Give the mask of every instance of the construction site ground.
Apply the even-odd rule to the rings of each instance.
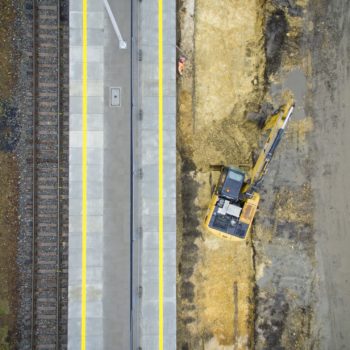
[[[177,348],[181,350],[200,349],[212,350],[235,349],[346,349],[349,343],[349,308],[347,304],[350,259],[346,253],[350,238],[346,233],[346,224],[349,220],[349,201],[343,190],[347,188],[350,157],[346,152],[348,123],[345,116],[349,106],[349,38],[350,5],[347,1],[303,0],[222,0],[216,1],[194,0],[178,0],[178,38],[179,54],[186,57],[185,73],[178,78],[177,159],[178,276],[177,283],[178,307],[177,311],[178,341]],[[209,166],[219,164],[239,166],[248,170],[252,165],[252,155],[258,147],[262,134],[257,121],[267,113],[280,105],[292,94],[296,104],[296,110],[268,172],[261,191],[262,198],[251,235],[245,242],[232,242],[213,236],[204,229],[203,222],[211,195],[211,190],[218,176]]]

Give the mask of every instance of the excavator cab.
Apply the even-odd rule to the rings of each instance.
[[[226,167],[222,166],[219,180],[212,197],[205,220],[205,225],[209,231],[218,236],[232,240],[237,240],[241,241],[247,238],[259,203],[260,197],[258,190],[260,184],[267,171],[268,166],[283,135],[285,128],[294,109],[294,101],[290,101],[268,119],[265,128],[270,131],[266,142],[253,168],[247,174],[243,171],[237,168],[230,166]]]
[[[239,197],[244,181],[245,175],[240,169],[232,167],[223,167],[221,173],[217,188],[217,192],[219,196],[226,197],[227,199],[237,201]]]
[[[242,189],[246,175],[242,170],[234,167],[222,167],[220,177],[211,201],[205,223],[209,230],[220,237],[227,238],[234,240],[241,240],[245,238],[248,232],[255,213],[258,202],[258,197],[256,196],[250,199],[242,198]]]

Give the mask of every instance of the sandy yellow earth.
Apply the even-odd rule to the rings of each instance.
[[[247,97],[252,101],[261,96],[261,90],[258,83],[263,81],[264,67],[264,43],[262,30],[263,20],[263,1],[259,0],[252,1],[222,0],[211,2],[203,0],[196,0],[195,45],[195,65],[194,114],[195,132],[205,128],[234,114],[233,118],[242,119]]]
[[[218,175],[210,170],[210,165],[227,164],[250,167],[252,151],[257,145],[260,133],[256,125],[246,119],[246,112],[256,111],[264,95],[263,82],[264,78],[263,1],[222,0],[213,2],[199,0],[195,2],[189,0],[181,2],[179,10],[180,48],[187,59],[185,71],[178,84],[178,199],[178,268],[178,349],[248,349],[252,342],[254,324],[253,303],[254,269],[250,239],[244,242],[229,242],[207,233],[202,224],[210,198],[212,186]]]

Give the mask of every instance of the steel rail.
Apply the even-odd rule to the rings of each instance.
[[[39,116],[39,97],[40,93],[38,83],[40,69],[38,64],[39,58],[38,20],[39,16],[39,5],[38,0],[32,0],[32,92],[32,156],[33,160],[32,169],[32,206],[33,210],[32,215],[32,273],[31,326],[30,345],[31,349],[37,349],[37,321],[40,318],[37,313],[37,298],[36,294],[37,290],[37,254],[38,226],[39,222],[38,217],[38,202],[37,198],[38,190],[37,146],[39,141],[37,134],[38,131],[36,126]],[[61,178],[60,174],[61,156],[61,132],[62,128],[61,121],[61,92],[60,88],[61,82],[61,21],[60,17],[61,13],[61,1],[57,0],[56,5],[56,11],[57,33],[56,37],[57,61],[57,70],[56,81],[57,87],[56,91],[57,125],[57,183],[57,207],[56,256],[56,316],[55,323],[56,327],[55,340],[55,349],[59,350],[60,344],[60,332],[61,312],[60,308],[61,294],[61,215]]]
[[[56,337],[56,349],[60,348],[59,347],[60,329],[60,322],[61,318],[60,305],[61,297],[60,291],[61,285],[60,281],[61,271],[60,272],[61,266],[60,238],[61,232],[61,206],[60,202],[61,192],[60,170],[61,158],[60,159],[61,151],[61,111],[60,107],[61,101],[60,83],[61,67],[61,59],[60,48],[61,42],[60,33],[61,0],[57,0],[57,202],[57,245],[56,288],[56,330],[57,328]]]
[[[32,206],[33,210],[32,221],[32,295],[31,304],[32,308],[31,321],[31,349],[34,349],[35,345],[35,294],[36,286],[35,273],[36,275],[35,267],[36,245],[35,239],[36,233],[36,228],[37,206],[35,194],[36,190],[36,144],[36,126],[37,106],[36,102],[37,86],[37,62],[36,58],[37,54],[36,46],[36,31],[37,11],[36,0],[32,0],[32,48],[33,52],[32,61],[32,78],[33,76],[32,85],[32,136],[33,140],[32,149],[33,164],[32,169]]]

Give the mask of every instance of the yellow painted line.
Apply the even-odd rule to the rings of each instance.
[[[159,181],[158,184],[159,226],[159,259],[158,263],[159,267],[159,313],[158,317],[159,327],[159,342],[158,349],[163,350],[163,278],[163,0],[158,0],[158,57],[159,61],[158,66],[158,82],[159,98],[158,103],[159,107],[158,122],[158,161],[159,165],[158,174]]]
[[[82,0],[82,47],[83,45],[82,54],[82,273],[81,296],[81,350],[86,350],[86,247],[87,225],[87,0]]]

